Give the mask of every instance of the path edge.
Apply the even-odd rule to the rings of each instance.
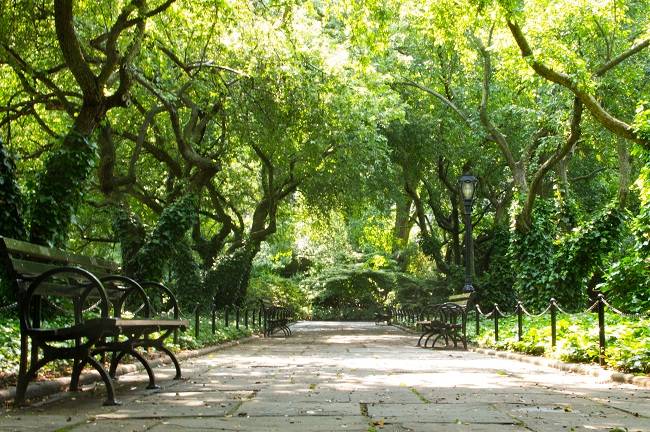
[[[58,393],[65,392],[70,382],[70,377],[62,377],[44,381],[30,382],[26,394],[26,399],[40,398],[53,395]],[[177,359],[180,361],[203,356],[208,354],[235,346],[248,343],[260,339],[259,335],[253,335],[244,338],[206,347],[200,349],[184,351],[176,354]],[[116,371],[116,376],[120,376],[131,373],[143,371],[144,367],[140,362],[128,364],[119,365]],[[80,385],[86,385],[101,381],[99,373],[95,371],[90,371],[81,374],[80,379]],[[13,400],[15,396],[15,385],[6,389],[0,390],[0,404],[5,404]],[[149,361],[150,366],[154,368],[162,365],[171,364],[171,360],[166,356],[163,356]]]
[[[508,351],[499,351],[490,349],[474,347],[470,347],[471,351],[487,355],[514,360],[557,369],[567,372],[593,376],[606,381],[629,384],[650,388],[650,377],[639,376],[605,369],[596,365],[592,365],[563,362],[559,360],[521,354]]]
[[[650,388],[650,377],[639,376],[631,374],[614,371],[603,368],[597,365],[572,363],[569,363],[558,360],[541,357],[522,354],[509,351],[502,351],[484,348],[470,346],[468,350],[487,355],[514,360],[557,369],[578,374],[594,376],[605,381],[636,385],[642,387]],[[408,333],[417,334],[417,332],[398,324],[391,325]]]

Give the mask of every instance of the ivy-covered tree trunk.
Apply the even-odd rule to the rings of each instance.
[[[210,293],[206,292],[201,275],[200,268],[193,255],[193,251],[187,240],[182,240],[175,245],[174,252],[170,261],[170,266],[172,282],[170,288],[174,291],[178,298],[182,309],[186,310],[190,310],[197,304],[204,312],[211,308]]]
[[[31,215],[30,242],[53,246],[62,246],[67,238],[67,233],[71,219],[82,199],[85,183],[91,172],[96,156],[96,146],[86,139],[86,136],[73,130],[65,138],[62,147],[51,154],[45,162],[45,167],[39,177],[34,199],[31,206]]]
[[[260,248],[260,242],[247,242],[241,247],[219,258],[211,270],[208,271],[205,281],[206,291],[214,292],[214,302],[217,307],[222,307],[226,305],[235,304],[240,305],[245,298],[249,283],[253,260]]]
[[[122,208],[116,211],[113,221],[113,229],[115,236],[120,242],[120,246],[123,266],[123,271],[127,274],[136,274],[137,269],[135,266],[134,258],[145,242],[146,232],[144,225],[138,216]]]
[[[5,148],[0,138],[0,235],[18,239],[24,239],[26,235],[25,225],[21,216],[22,200],[22,196],[16,180],[14,160]]]
[[[546,200],[541,199],[536,201],[534,210],[532,214],[532,229],[523,231],[516,228],[511,231],[508,255],[515,278],[515,292],[526,307],[539,310],[545,308],[551,297],[557,297],[555,278],[551,273],[554,267],[553,257],[556,249],[554,243],[556,230],[556,226],[552,218],[553,206]]]
[[[181,197],[164,209],[153,232],[148,236],[144,242],[140,243],[141,229],[133,221],[124,219],[115,223],[116,233],[122,245],[123,254],[123,264],[128,273],[139,280],[162,280],[164,272],[176,251],[185,240],[185,236],[191,228],[198,212],[198,201],[195,194],[190,193]],[[140,244],[138,251],[134,249]]]

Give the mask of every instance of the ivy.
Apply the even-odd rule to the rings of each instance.
[[[132,262],[126,263],[129,267],[134,269],[134,274],[138,279],[161,280],[165,266],[173,256],[179,244],[184,238],[196,219],[198,204],[197,196],[191,192],[180,198],[164,209],[154,230],[144,244],[133,257]]]
[[[97,153],[97,146],[83,136],[73,131],[65,138],[69,143],[52,152],[45,162],[44,167],[37,181],[38,186],[32,204],[32,216],[30,237],[32,242],[52,246],[60,246],[65,243],[70,222],[83,196],[85,182],[91,173]]]
[[[4,147],[0,138],[0,235],[23,240],[26,236],[26,230],[21,216],[22,200],[22,196],[16,180],[16,167],[13,158]]]
[[[146,231],[139,217],[123,208],[119,208],[114,214],[112,228],[116,238],[120,240],[121,253],[124,270],[128,274],[136,274],[137,270],[134,266],[134,258],[137,253],[145,243]]]
[[[201,305],[202,310],[209,310],[211,305],[206,299],[202,277],[199,266],[193,255],[193,252],[187,240],[183,239],[175,245],[170,261],[170,269],[173,282],[171,288],[175,293],[181,303],[181,307],[187,310],[193,308],[197,303]]]
[[[609,266],[604,276],[604,282],[597,287],[607,295],[608,299],[619,307],[631,312],[644,312],[650,310],[650,152],[638,148],[636,150],[644,165],[635,184],[640,196],[640,207],[639,212],[632,220],[631,227],[634,237],[633,247],[629,249]]]
[[[515,290],[519,299],[537,309],[544,308],[550,297],[557,297],[555,282],[558,276],[553,273],[554,265],[553,259],[555,248],[554,242],[557,227],[553,220],[554,210],[552,202],[546,199],[537,199],[533,213],[531,230],[524,233],[512,227],[511,231],[508,258],[512,264],[512,270],[515,275]]]
[[[623,211],[618,207],[617,203],[612,203],[603,210],[597,216],[576,228],[570,233],[562,238],[555,257],[558,290],[555,296],[564,306],[578,308],[583,306],[586,300],[584,287],[588,278],[592,276],[594,272],[606,262],[608,256],[617,243],[620,237],[625,218]]]
[[[259,244],[249,242],[243,246],[217,259],[212,268],[207,272],[205,282],[207,289],[214,293],[214,302],[217,307],[221,307],[231,304],[236,304],[241,305],[244,301],[249,283],[253,260],[259,249]]]

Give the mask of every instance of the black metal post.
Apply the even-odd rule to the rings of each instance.
[[[197,339],[199,338],[200,330],[200,317],[199,304],[197,304],[195,308],[195,338]]]
[[[552,347],[556,347],[557,337],[557,306],[555,298],[551,298],[550,301],[551,324],[551,329]]]
[[[523,306],[520,300],[517,303],[516,310],[517,314],[518,328],[517,335],[518,341],[522,341],[523,327]]]
[[[263,331],[265,338],[267,335],[267,313],[269,313],[265,310],[264,309],[263,318]],[[260,309],[262,309],[261,307]]]
[[[216,309],[213,305],[212,311],[212,315],[211,317],[212,323],[212,334],[214,335],[216,332],[216,324],[217,316]]]
[[[249,312],[248,307],[246,307],[245,312],[244,320],[245,324],[245,326],[248,330],[249,326]]]
[[[479,306],[477,305],[475,305],[475,326],[476,334],[477,336],[480,332],[480,317]]]
[[[598,296],[598,310],[599,332],[599,362],[601,366],[605,364],[605,351],[606,347],[605,328],[605,316],[604,312],[605,304],[604,297],[601,293]]]
[[[498,304],[496,303],[495,302],[493,311],[494,325],[494,332],[495,342],[498,342],[499,336],[499,317]]]
[[[228,327],[229,327],[229,308],[226,304],[224,311],[225,326]]]
[[[240,307],[238,306],[236,306],[236,329],[239,330],[240,326],[239,327],[240,321]]]
[[[465,255],[465,284],[463,288],[463,292],[471,292],[475,290],[472,284],[472,279],[474,272],[474,259],[472,228],[472,222],[471,218],[472,208],[472,203],[465,202],[465,213],[464,211],[465,219],[465,242],[466,248]]]

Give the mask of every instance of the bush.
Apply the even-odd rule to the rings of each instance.
[[[268,299],[273,302],[287,306],[292,307],[299,317],[304,317],[309,315],[309,301],[308,296],[304,288],[300,286],[296,278],[285,278],[271,271],[266,268],[254,267],[252,273],[245,303],[253,307],[259,307],[259,299]]]

